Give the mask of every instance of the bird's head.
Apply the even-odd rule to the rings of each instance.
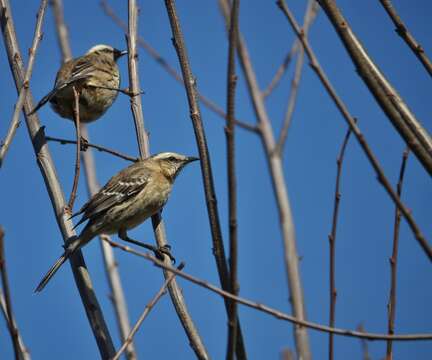
[[[115,61],[116,61],[121,57],[126,54],[127,54],[127,51],[122,51],[112,47],[108,45],[100,44],[94,46],[88,50],[86,54],[96,54],[101,56],[105,56],[109,57]]]
[[[151,159],[157,163],[160,167],[165,175],[169,178],[173,180],[178,175],[185,165],[189,163],[200,159],[196,157],[190,157],[175,153],[171,152],[164,152],[152,156]]]

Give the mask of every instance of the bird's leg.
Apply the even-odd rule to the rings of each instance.
[[[164,259],[164,255],[167,255],[173,263],[175,263],[175,259],[172,255],[170,251],[171,247],[170,245],[165,245],[161,247],[157,247],[153,245],[135,240],[131,238],[127,235],[127,231],[123,229],[121,229],[118,233],[119,238],[123,240],[124,241],[129,242],[136,245],[152,251],[159,260],[163,261]]]

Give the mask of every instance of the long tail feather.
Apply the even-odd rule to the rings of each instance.
[[[58,91],[58,89],[56,88],[49,93],[41,99],[34,109],[30,111],[27,115],[29,115],[29,116],[33,114],[49,101],[55,96]]]
[[[67,251],[66,250],[63,254],[49,270],[40,282],[38,286],[36,287],[35,292],[39,292],[43,290],[46,285],[49,281],[68,258],[71,252]]]

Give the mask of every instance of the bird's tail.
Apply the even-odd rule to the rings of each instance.
[[[49,281],[68,258],[71,253],[72,252],[65,251],[62,255],[56,262],[49,270],[40,282],[38,286],[36,287],[35,292],[39,292],[43,290],[46,285]]]

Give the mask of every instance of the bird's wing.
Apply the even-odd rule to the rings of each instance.
[[[85,221],[94,217],[99,214],[108,210],[114,206],[123,203],[130,198],[142,191],[148,183],[150,175],[150,172],[139,163],[135,163],[115,176],[96,194],[76,213],[71,217],[84,213],[83,217],[80,220],[75,226],[77,226]],[[127,172],[127,177],[125,176],[125,172]]]
[[[97,68],[92,60],[86,56],[76,59],[69,70],[70,74],[64,74],[67,76],[60,76],[60,71],[56,79],[55,86],[55,90],[59,91],[65,87],[77,81],[86,79],[92,76]]]

